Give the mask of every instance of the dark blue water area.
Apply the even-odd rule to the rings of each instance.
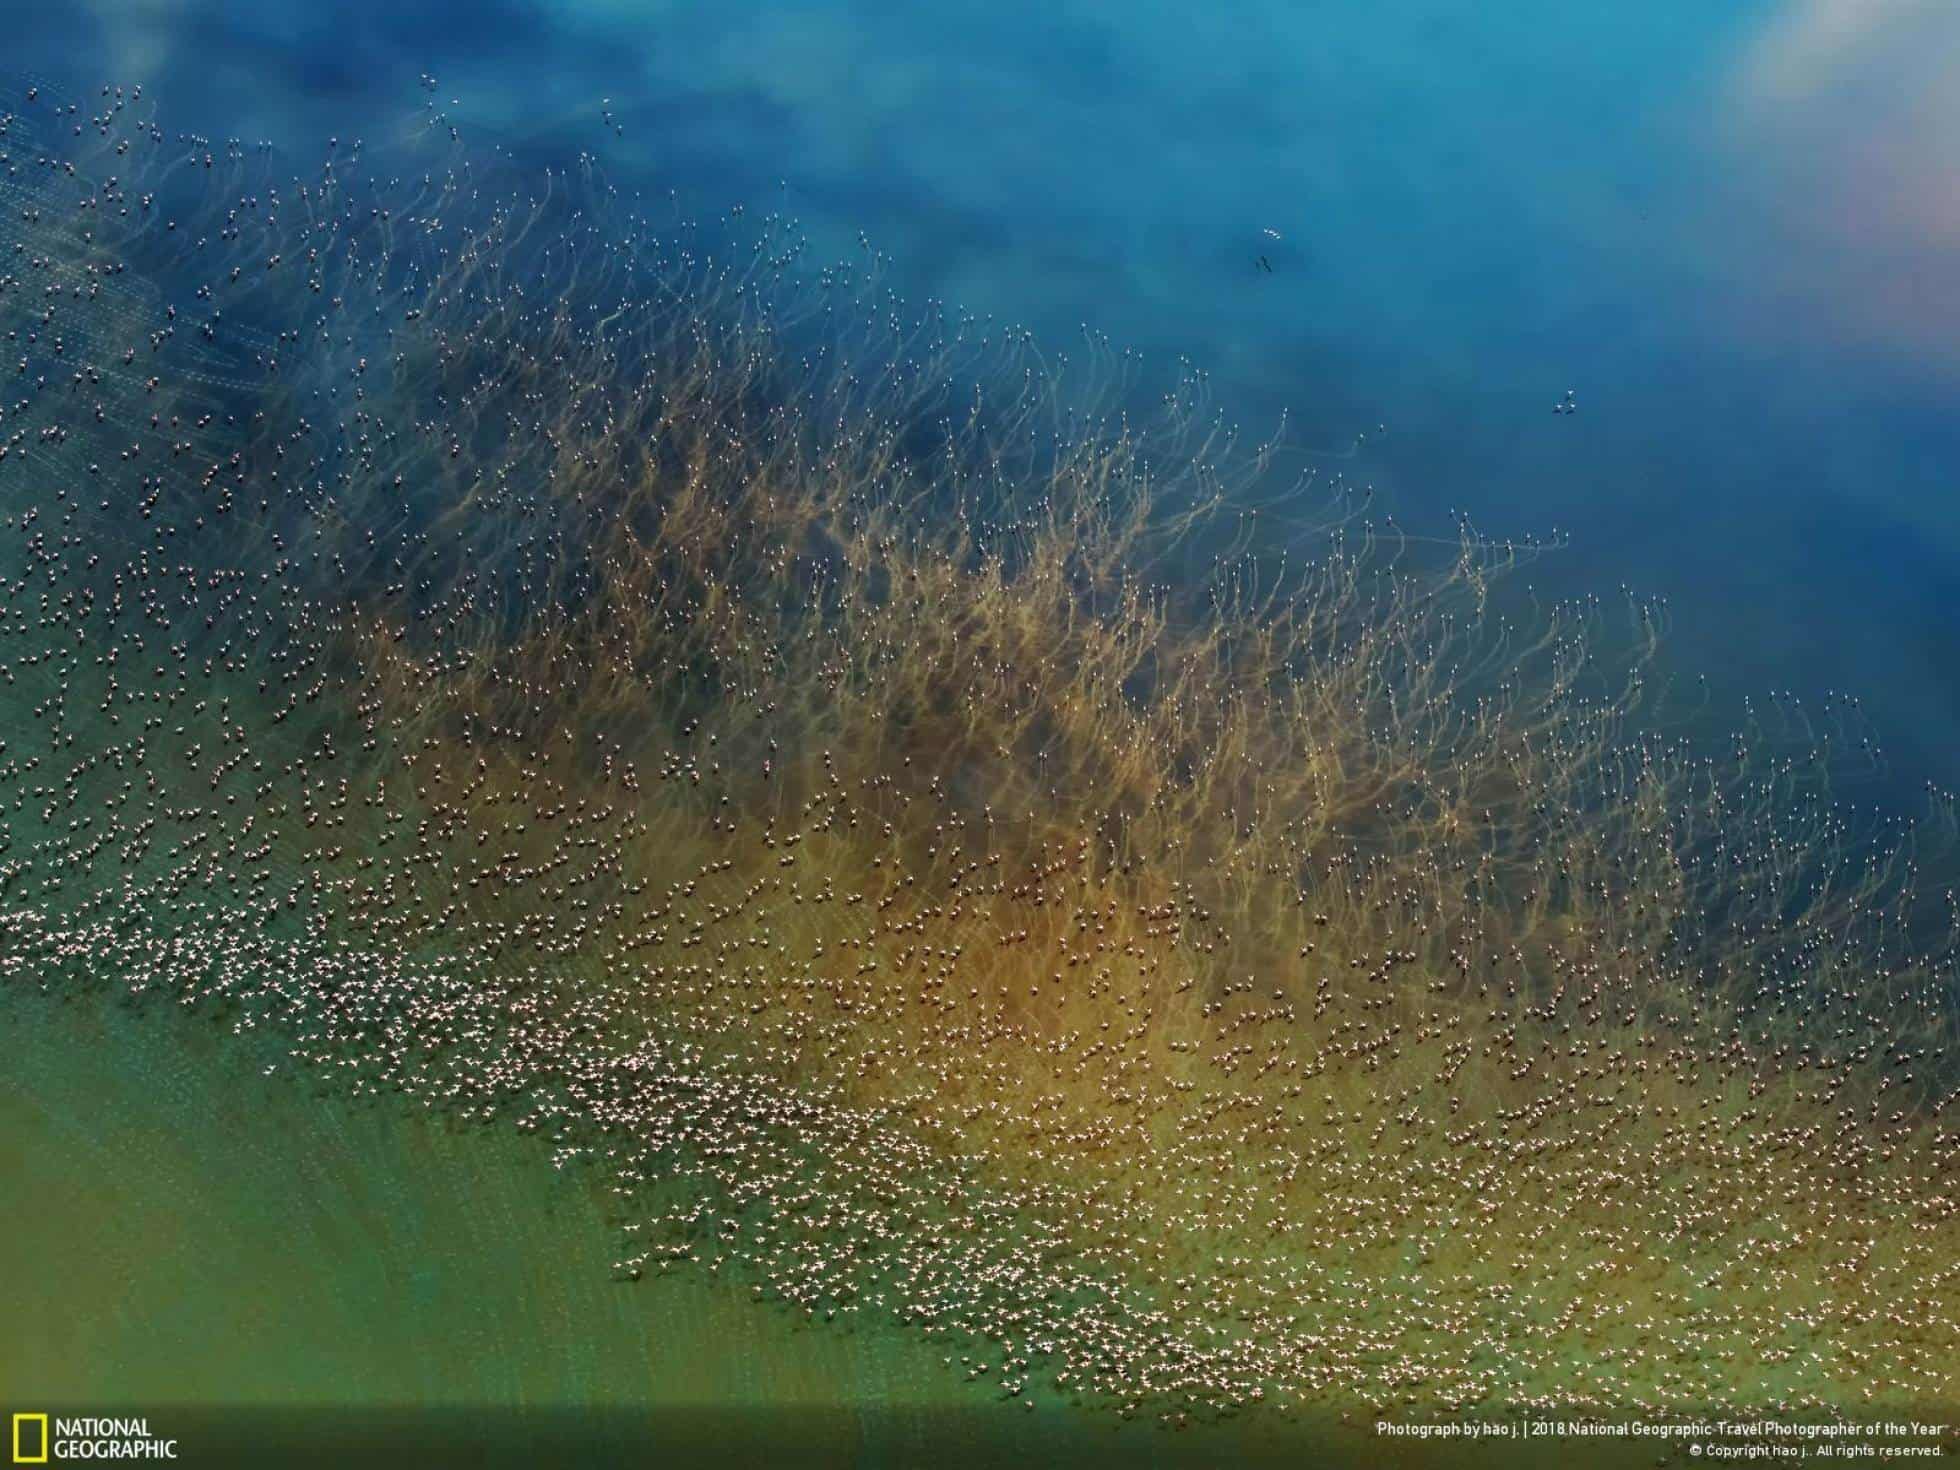
[[[1525,573],[1542,593],[1662,596],[1672,609],[1671,674],[1714,691],[1704,718],[1726,722],[1775,691],[1856,694],[1890,758],[1854,795],[1887,801],[1960,779],[1960,9],[1906,0],[1497,4],[1251,0],[1203,6],[1070,0],[560,3],[91,3],[58,7],[7,0],[0,7],[11,63],[73,87],[142,82],[175,127],[277,142],[299,155],[430,102],[539,165],[589,150],[624,189],[677,193],[708,213],[737,202],[794,212],[822,253],[848,257],[868,237],[898,292],[1024,323],[1060,351],[1087,325],[1170,372],[1180,356],[1209,370],[1219,404],[1255,434],[1278,423],[1412,533],[1451,536],[1457,510],[1493,536],[1566,539]]]

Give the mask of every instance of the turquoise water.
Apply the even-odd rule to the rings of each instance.
[[[305,148],[424,95],[540,163],[589,149],[625,188],[680,194],[699,210],[789,203],[828,256],[869,237],[899,291],[1027,323],[1060,352],[1084,323],[1162,363],[1181,353],[1213,373],[1221,403],[1255,432],[1287,412],[1299,442],[1336,457],[1387,425],[1357,458],[1322,462],[1369,484],[1412,533],[1448,534],[1452,507],[1497,536],[1571,536],[1532,576],[1564,596],[1630,587],[1671,601],[1679,633],[1671,667],[1689,689],[1706,676],[1724,729],[1772,690],[1859,695],[1893,759],[1869,794],[1896,800],[1929,780],[1960,785],[1956,606],[1960,228],[1951,207],[1960,20],[1949,6],[1792,0],[1615,6],[1233,5],[754,3],[395,5],[92,4],[0,7],[15,64],[79,83],[147,81],[196,130]],[[1579,413],[1550,412],[1573,388]]]

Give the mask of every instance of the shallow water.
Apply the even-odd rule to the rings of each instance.
[[[19,1202],[5,1242],[12,1328],[0,1340],[0,1375],[9,1408],[149,1416],[154,1433],[178,1436],[186,1463],[383,1463],[580,1463],[723,1455],[879,1467],[956,1463],[1292,1464],[1325,1454],[1421,1467],[1444,1456],[1377,1444],[1338,1425],[1296,1421],[1182,1435],[1083,1415],[1052,1395],[1031,1411],[960,1383],[937,1348],[887,1326],[815,1327],[692,1272],[622,1283],[610,1271],[612,1231],[591,1191],[541,1166],[540,1149],[495,1130],[462,1133],[382,1105],[352,1105],[259,1060],[255,1043],[219,1037],[202,1020],[0,995],[9,1064],[0,1081],[0,1168]],[[1508,1451],[1470,1463],[1521,1463]]]
[[[198,1021],[10,997],[4,1008],[9,1064],[0,1096],[0,1147],[12,1197],[27,1203],[7,1235],[12,1320],[36,1325],[0,1340],[0,1371],[12,1405],[152,1406],[157,1425],[182,1424],[185,1452],[211,1452],[212,1436],[255,1437],[295,1407],[335,1405],[344,1431],[393,1461],[407,1460],[382,1410],[404,1410],[422,1434],[487,1414],[484,1440],[508,1439],[509,1459],[532,1458],[560,1434],[581,1454],[608,1456],[729,1437],[760,1452],[772,1446],[870,1465],[910,1463],[923,1444],[970,1449],[1025,1450],[1069,1435],[1065,1412],[1026,1425],[961,1389],[918,1341],[893,1331],[815,1329],[691,1275],[626,1283],[611,1279],[611,1231],[589,1190],[544,1168],[538,1148],[497,1131],[462,1134],[384,1106],[345,1104],[284,1073],[264,1074],[249,1043],[218,1040]]]

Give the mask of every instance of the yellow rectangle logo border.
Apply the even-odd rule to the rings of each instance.
[[[12,1417],[11,1449],[13,1462],[17,1464],[46,1464],[49,1458],[49,1417],[47,1413],[15,1413]],[[21,1433],[23,1423],[38,1423],[40,1428],[40,1450],[38,1455],[28,1456],[22,1454]]]

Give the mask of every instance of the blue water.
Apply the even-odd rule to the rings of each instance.
[[[1960,412],[1960,6],[1909,0],[1444,5],[1394,0],[1339,6],[1256,0],[1207,5],[1030,0],[462,3],[6,3],[4,36],[17,64],[70,84],[143,82],[173,125],[311,148],[424,99],[544,160],[587,148],[628,188],[674,188],[702,208],[787,203],[829,251],[854,250],[860,230],[887,256],[896,289],[1021,321],[1062,346],[1086,323],[1166,364],[1181,353],[1211,370],[1221,404],[1258,431],[1280,415],[1411,530],[1449,532],[1453,507],[1496,535],[1568,534],[1569,546],[1531,568],[1533,582],[1560,595],[1633,587],[1674,607],[1673,670],[1711,682],[1718,716],[1772,690],[1856,692],[1890,752],[1876,795],[1960,779]],[[1551,412],[1569,389],[1580,411]]]

